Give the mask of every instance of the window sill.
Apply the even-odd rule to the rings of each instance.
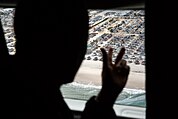
[[[139,119],[145,119],[145,113],[146,109],[141,107],[128,106],[122,105],[114,105],[114,109],[116,113],[117,116],[124,117],[129,117]],[[85,106],[86,101],[82,100],[68,99],[66,98],[64,99],[71,110],[75,111],[79,111],[79,112],[83,111],[83,110]]]

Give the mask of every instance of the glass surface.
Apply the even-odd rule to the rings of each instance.
[[[107,49],[110,47],[114,48],[113,62],[117,55],[117,54],[122,46],[126,47],[126,52],[123,58],[128,61],[128,65],[132,68],[129,75],[129,79],[124,89],[117,99],[115,103],[116,104],[133,106],[142,107],[146,107],[145,94],[145,48],[144,44],[145,40],[145,29],[144,25],[146,20],[144,19],[145,15],[144,10],[89,10],[89,18],[90,16],[89,23],[90,27],[89,32],[89,37],[87,51],[83,62],[75,78],[74,82],[63,86],[62,89],[65,98],[70,98],[74,99],[87,100],[93,95],[97,95],[101,87],[101,82],[102,60],[102,55],[100,50],[101,46]]]
[[[5,37],[7,45],[9,52],[10,55],[14,55],[16,51],[15,48],[15,42],[16,42],[13,26],[13,21],[15,10],[14,8],[4,8],[6,9],[0,8],[0,18],[4,32]]]

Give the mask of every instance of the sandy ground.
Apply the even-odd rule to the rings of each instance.
[[[84,60],[75,78],[75,81],[81,83],[88,84],[101,85],[101,76],[102,66],[102,62],[100,61],[92,61]],[[130,66],[131,70],[129,75],[129,79],[126,85],[126,88],[137,89],[145,89],[145,66],[143,65],[137,65],[130,63],[132,64],[127,64]]]

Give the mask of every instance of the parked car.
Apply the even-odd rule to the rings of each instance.
[[[140,64],[139,60],[135,60],[134,62],[137,66],[138,65]]]
[[[146,63],[144,59],[141,63],[142,65],[146,65],[144,64]]]
[[[89,56],[88,55],[87,60],[91,60],[91,57]]]
[[[93,60],[96,61],[98,60],[98,57],[94,57]]]
[[[128,60],[128,63],[132,63],[132,60]]]

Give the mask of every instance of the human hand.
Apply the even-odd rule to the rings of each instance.
[[[128,79],[128,76],[130,71],[130,67],[128,66],[126,61],[122,59],[123,56],[125,52],[125,48],[123,47],[122,47],[116,58],[115,62],[113,64],[112,60],[113,48],[110,48],[107,54],[106,50],[103,48],[101,48],[101,49],[103,56],[103,61],[102,78],[102,88],[99,94],[96,98],[97,101],[102,102],[106,102],[112,106],[114,103],[117,97],[123,89],[125,86]]]

